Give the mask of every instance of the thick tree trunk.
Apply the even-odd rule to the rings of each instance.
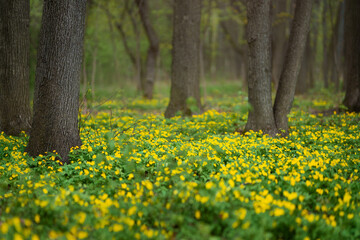
[[[245,131],[253,130],[254,131],[261,131],[266,134],[273,136],[277,133],[272,106],[271,93],[271,18],[270,14],[271,0],[262,0],[258,1],[248,0],[247,5],[248,22],[247,29],[247,39],[249,47],[248,78],[248,95],[249,103],[252,107],[249,113]]]
[[[159,50],[159,41],[156,33],[150,21],[150,13],[148,0],[136,0],[137,5],[139,10],[140,17],[149,42],[149,46],[146,58],[146,66],[145,77],[141,80],[142,82],[143,96],[148,99],[152,99],[153,95],[153,91],[156,75],[156,70],[157,58]]]
[[[200,70],[200,58],[200,31],[201,9],[201,0],[174,0],[173,41],[171,85],[170,101],[165,113],[165,117],[169,118],[174,116],[179,110],[185,115],[191,115],[193,113],[187,103],[189,98],[193,98],[197,107],[201,109],[199,80]]]
[[[283,69],[281,75],[274,105],[274,113],[277,127],[279,131],[288,131],[288,115],[292,106],[297,80],[301,66],[310,25],[311,12],[313,0],[297,0],[296,2],[295,15],[292,24],[289,42]]]
[[[346,91],[345,95],[344,104],[350,111],[360,112],[360,47],[360,13],[359,15],[360,7],[360,1],[356,0],[346,0],[345,3],[345,63],[345,73],[344,78],[346,82]]]
[[[0,0],[0,88],[0,132],[3,131],[9,135],[19,135],[22,131],[26,131],[30,130],[30,121],[31,115],[29,99],[29,48],[30,44],[29,31],[30,4],[28,0]]]
[[[47,152],[51,152],[55,150],[61,157],[63,162],[67,162],[70,148],[81,145],[78,126],[79,97],[80,83],[80,74],[82,57],[85,22],[86,0],[65,0],[59,1],[49,0],[45,0],[44,5],[37,64],[36,75],[34,103],[34,117],[28,145],[26,150],[32,157]]]

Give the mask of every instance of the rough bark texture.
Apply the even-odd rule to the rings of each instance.
[[[139,10],[140,17],[149,42],[149,47],[147,52],[146,61],[146,66],[145,75],[143,79],[141,79],[142,90],[143,92],[143,96],[148,99],[152,99],[153,95],[153,91],[156,75],[156,68],[157,58],[159,50],[159,41],[156,33],[151,23],[149,13],[150,15],[149,4],[149,0],[136,0],[137,5]]]
[[[30,121],[31,115],[29,99],[29,46],[30,42],[29,35],[29,23],[30,5],[28,0],[0,0],[0,88],[0,132],[3,131],[9,135],[19,135],[22,131],[26,131],[30,130]]]
[[[281,75],[274,105],[274,112],[276,124],[278,130],[288,132],[288,118],[294,97],[297,79],[299,74],[306,44],[310,23],[313,0],[297,0],[296,2],[295,15],[292,24],[289,42],[283,69]]]
[[[187,99],[191,98],[195,99],[197,108],[201,109],[199,80],[200,70],[199,62],[200,52],[200,31],[201,9],[201,0],[174,0],[173,41],[171,85],[170,101],[165,113],[165,117],[169,118],[174,116],[179,110],[185,115],[191,115],[192,113],[187,103]]]
[[[52,0],[45,0],[40,35],[35,84],[34,109],[34,117],[28,145],[26,150],[32,157],[47,152],[57,151],[62,158],[62,162],[67,162],[70,148],[81,145],[81,141],[79,135],[78,120],[80,80],[80,75],[82,56],[86,6],[86,0],[64,0],[60,1]]]
[[[270,14],[271,0],[258,0],[260,1],[247,0],[247,7],[248,20],[247,31],[247,39],[249,47],[248,76],[248,90],[249,104],[253,107],[249,112],[247,124],[246,123],[245,131],[253,130],[258,131],[262,130],[262,132],[273,136],[277,133],[272,106],[271,93],[271,21]]]
[[[345,3],[345,67],[345,71],[344,78],[346,82],[346,91],[345,95],[344,104],[350,111],[360,112],[360,47],[360,13],[359,15],[360,7],[360,1],[356,0],[346,0]]]

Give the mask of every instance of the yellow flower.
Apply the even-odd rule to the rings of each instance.
[[[206,189],[211,189],[213,185],[213,183],[209,181],[209,182],[206,183],[205,186]]]
[[[86,217],[86,213],[82,212],[80,212],[76,215],[78,222],[78,223],[83,224],[85,221]]]
[[[229,216],[230,215],[226,212],[222,212],[224,211],[220,212],[222,220],[223,219],[224,220],[228,218]]]
[[[349,203],[351,198],[351,195],[347,192],[346,192],[343,199],[344,203]]]
[[[136,212],[137,208],[136,206],[131,206],[133,207],[129,208],[128,213],[129,217],[130,216],[132,215]]]
[[[274,216],[280,216],[285,214],[285,213],[284,209],[278,208],[276,208],[273,212]]]
[[[247,229],[249,228],[250,224],[250,222],[246,222],[242,225],[242,229],[246,230]]]
[[[81,239],[87,238],[88,237],[88,233],[84,231],[80,231],[78,234],[78,238]]]
[[[1,231],[4,235],[5,234],[8,232],[9,226],[6,222],[5,222],[1,224]]]
[[[20,234],[16,233],[14,235],[14,240],[22,240],[23,238]]]
[[[36,214],[34,218],[35,222],[38,223],[40,222],[40,215],[38,214]]]
[[[324,190],[319,188],[315,190],[317,191],[316,192],[321,195],[323,194]]]
[[[201,214],[199,210],[198,209],[195,213],[195,217],[196,219],[200,219],[201,218]]]
[[[112,229],[113,229],[114,232],[118,232],[123,230],[124,229],[123,225],[119,224],[114,224]]]
[[[35,234],[36,235],[32,235],[31,240],[40,240],[39,236]]]

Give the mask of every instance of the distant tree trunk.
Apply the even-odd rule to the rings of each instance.
[[[324,87],[327,88],[329,87],[329,83],[328,74],[329,70],[328,57],[328,41],[327,22],[327,13],[328,5],[327,1],[323,1],[322,23],[323,33],[323,65],[322,67],[323,73]]]
[[[193,114],[188,103],[188,98],[193,98],[197,107],[201,109],[199,80],[200,70],[199,62],[200,52],[200,31],[201,9],[201,0],[175,0],[174,3],[173,38],[172,65],[171,84],[170,101],[165,113],[165,117],[168,118],[175,116],[176,112],[180,111],[185,115],[189,115]]]
[[[287,13],[287,0],[278,0],[273,2],[273,16],[272,39],[272,81],[274,85],[274,89],[277,89],[278,83],[280,76],[284,60],[286,49],[287,40],[286,35],[286,30],[288,25],[288,21],[285,17],[284,13]]]
[[[9,135],[18,135],[23,131],[30,131],[30,120],[31,116],[29,94],[29,50],[30,44],[29,31],[30,5],[29,0],[0,0],[0,88],[0,132],[3,131]]]
[[[288,131],[288,118],[287,116],[290,112],[294,97],[297,79],[299,74],[309,31],[313,0],[296,0],[295,15],[292,24],[289,42],[284,63],[284,66],[281,75],[274,105],[274,112],[276,124],[279,131]]]
[[[153,91],[156,75],[156,70],[157,58],[159,50],[159,41],[156,33],[150,21],[150,13],[148,0],[136,0],[137,5],[139,10],[140,17],[149,42],[149,46],[146,58],[146,70],[144,79],[141,80],[142,84],[143,96],[148,99],[152,99],[153,95]]]
[[[68,162],[68,154],[71,147],[80,146],[81,142],[79,135],[78,122],[80,79],[81,64],[83,51],[83,43],[85,23],[86,4],[86,0],[65,0],[59,1],[45,0],[44,5],[41,30],[36,73],[34,104],[34,117],[28,145],[26,149],[30,156],[34,156],[48,152],[56,151],[61,157],[63,162]]]
[[[98,48],[97,43],[94,50],[93,49],[92,57],[92,61],[91,78],[91,88],[92,98],[94,101],[95,97],[95,81],[96,77],[97,63],[97,56]]]
[[[238,40],[239,30],[239,26],[240,27],[235,21],[231,20],[226,20],[228,21],[222,21],[220,22],[220,26],[225,36],[235,53],[234,55],[235,67],[235,74],[237,78],[241,78],[242,80],[242,86],[244,90],[246,89],[247,81],[246,71],[247,67],[247,44],[240,44]],[[245,32],[247,31],[242,31],[243,33],[243,38],[247,38]]]
[[[248,76],[248,95],[249,103],[253,108],[249,111],[248,120],[244,131],[254,130],[252,131],[261,131],[266,134],[273,136],[277,133],[272,105],[271,94],[271,18],[270,14],[271,0],[263,0],[259,1],[247,0],[247,14],[248,18],[247,33],[247,39],[249,47]]]
[[[312,68],[313,61],[312,57],[311,38],[310,34],[308,34],[303,58],[301,64],[299,75],[297,80],[295,93],[298,94],[304,94],[308,89],[310,84],[310,80]]]
[[[349,111],[360,112],[360,47],[360,13],[359,15],[360,7],[360,1],[356,0],[345,0],[345,40],[344,44],[345,48],[345,73],[344,77],[346,82],[346,91],[345,95],[344,104],[349,110]]]
[[[83,56],[82,73],[82,90],[81,88],[82,96],[82,100],[80,108],[84,108],[83,109],[85,113],[87,110],[87,97],[86,99],[88,85],[87,72],[86,65],[86,61],[84,55]]]
[[[342,74],[342,66],[343,52],[342,48],[343,42],[343,32],[342,30],[343,26],[345,5],[343,1],[336,6],[337,10],[336,18],[335,23],[332,23],[332,31],[329,48],[329,57],[330,63],[329,61],[330,79],[334,85],[336,90],[340,90],[340,78]],[[331,16],[333,16],[333,4],[329,3],[330,8]]]
[[[309,38],[309,48],[310,54],[309,58],[311,59],[309,64],[310,68],[309,81],[309,87],[310,89],[315,87],[315,82],[317,78],[316,76],[318,75],[317,66],[316,55],[317,57],[318,48],[317,48],[319,36],[319,26],[317,23],[319,22],[319,18],[320,16],[318,14],[320,6],[320,0],[314,0],[312,15],[312,22],[315,24],[310,24],[310,28],[309,35],[308,40]]]

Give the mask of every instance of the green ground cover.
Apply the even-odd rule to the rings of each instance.
[[[110,101],[87,104],[92,108],[81,115],[81,137],[84,144],[78,149],[72,149],[71,164],[59,166],[53,154],[32,158],[23,153],[28,136],[16,137],[0,135],[0,239],[214,239],[360,239],[360,188],[359,169],[360,137],[359,114],[337,113],[327,116],[318,112],[335,106],[335,97],[319,94],[312,98],[296,98],[290,118],[290,135],[285,138],[271,138],[252,132],[242,135],[237,130],[244,127],[247,117],[246,97],[240,94],[223,97],[214,94],[206,98],[206,112],[191,118],[176,117],[167,121],[162,114],[169,99],[161,97],[148,101],[137,98],[115,98]]]

